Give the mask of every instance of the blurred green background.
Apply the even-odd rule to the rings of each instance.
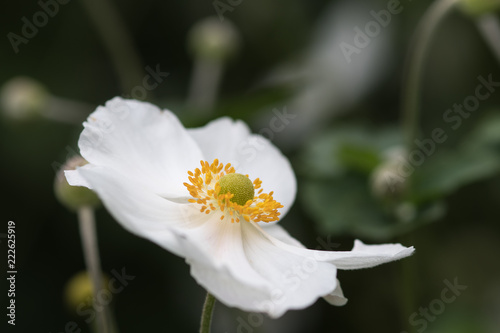
[[[432,1],[402,1],[401,11],[349,60],[342,54],[341,42],[354,44],[355,29],[375,19],[370,11],[386,10],[390,1],[265,0],[219,1],[86,1],[58,3],[57,12],[14,52],[9,32],[22,36],[23,17],[30,21],[43,8],[37,1],[6,2],[0,14],[2,32],[0,86],[21,75],[37,81],[50,93],[50,103],[43,99],[44,113],[14,118],[3,104],[0,118],[1,233],[7,233],[7,220],[16,221],[16,260],[18,271],[16,289],[16,327],[6,327],[13,332],[63,332],[68,322],[74,321],[83,332],[91,332],[85,320],[64,303],[64,288],[69,279],[84,268],[76,215],[64,208],[54,197],[53,184],[57,169],[76,152],[82,122],[94,108],[115,96],[128,96],[141,84],[147,68],[158,68],[170,74],[143,98],[176,113],[186,126],[201,126],[211,119],[225,115],[247,121],[255,132],[263,134],[278,110],[296,116],[281,130],[272,132],[272,141],[290,157],[299,182],[298,198],[281,225],[310,249],[329,241],[339,245],[338,250],[350,250],[356,237],[368,243],[400,242],[418,249],[412,258],[364,271],[340,271],[338,275],[349,304],[337,309],[320,300],[307,309],[287,312],[282,318],[248,326],[248,314],[217,304],[214,316],[213,332],[386,332],[500,333],[500,92],[495,91],[455,127],[443,118],[446,111],[475,93],[479,76],[500,81],[499,63],[477,28],[477,19],[456,9],[443,21],[434,37],[423,73],[419,140],[430,139],[434,130],[441,127],[448,139],[411,172],[411,184],[388,189],[384,172],[404,156],[401,100],[406,58],[417,24]],[[189,275],[189,268],[181,259],[127,232],[102,208],[97,211],[98,234],[103,270],[109,275],[123,269],[135,277],[111,302],[120,332],[196,332],[205,292]],[[212,107],[197,107],[188,97],[197,57],[187,48],[190,29],[203,18],[216,15],[224,8],[224,22],[232,21],[239,35],[239,50],[224,63],[217,99]],[[447,283],[456,280],[468,288],[442,310],[438,304]],[[132,51],[119,48],[121,35],[131,42]],[[421,308],[430,308],[431,319],[422,320]],[[127,68],[128,60],[137,57],[137,68]],[[7,252],[6,241],[0,237],[2,251]],[[2,293],[8,289],[2,278]]]

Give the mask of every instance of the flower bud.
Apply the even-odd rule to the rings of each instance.
[[[407,188],[406,177],[400,173],[400,167],[404,152],[399,149],[394,149],[387,154],[387,159],[374,169],[371,176],[371,189],[376,198],[392,200],[401,198],[405,193]]]
[[[39,82],[27,77],[15,77],[4,84],[0,91],[0,106],[4,114],[9,117],[18,120],[23,120],[32,118],[40,115],[47,106],[50,98],[50,94]]]
[[[81,309],[83,305],[83,307],[88,307],[92,306],[93,300],[93,287],[91,279],[87,271],[81,271],[73,276],[66,284],[64,291],[64,297],[66,305],[71,309]],[[103,275],[102,279],[104,288],[107,290],[108,282],[109,280],[107,276]]]
[[[100,200],[96,194],[91,190],[85,187],[77,186],[72,186],[68,183],[64,174],[64,170],[74,170],[79,167],[89,163],[80,156],[75,156],[70,158],[57,173],[54,185],[55,194],[58,200],[69,209],[74,211],[81,207],[85,206],[96,207],[100,205]]]
[[[240,44],[240,36],[235,26],[227,20],[221,22],[217,17],[209,17],[195,24],[190,30],[188,38],[188,43],[189,49],[193,52],[196,57],[203,58],[209,60],[224,61],[231,57],[238,51]]]
[[[460,3],[462,10],[468,14],[473,16],[477,16],[498,10],[500,7],[500,0],[461,0]]]

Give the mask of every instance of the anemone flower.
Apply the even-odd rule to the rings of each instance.
[[[414,249],[397,244],[368,245],[356,240],[352,251],[324,251],[307,249],[298,241],[292,237],[277,223],[291,208],[296,194],[296,179],[289,161],[271,142],[261,136],[252,134],[244,122],[221,117],[201,128],[185,129],[173,113],[144,102],[114,98],[91,114],[85,123],[79,142],[80,154],[90,163],[73,171],[65,171],[70,185],[89,187],[97,193],[108,210],[124,228],[185,259],[195,280],[222,303],[248,311],[266,313],[276,319],[288,310],[305,308],[321,297],[331,304],[342,305],[346,302],[336,275],[338,269],[355,269],[371,267],[412,255]]]

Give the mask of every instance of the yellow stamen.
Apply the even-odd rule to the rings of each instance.
[[[188,171],[188,175],[189,183],[184,183],[190,194],[193,198],[187,201],[202,205],[200,212],[207,214],[214,212],[218,209],[222,212],[221,221],[228,215],[231,217],[231,223],[239,223],[241,219],[250,222],[270,222],[279,220],[280,212],[279,214],[278,209],[283,207],[280,203],[274,200],[273,196],[274,192],[270,192],[269,194],[263,193],[262,182],[259,178],[255,179],[252,183],[255,190],[259,189],[252,199],[248,200],[245,204],[238,203],[231,200],[235,194],[229,192],[225,193],[221,193],[221,187],[218,181],[226,175],[235,173],[235,170],[230,163],[224,165],[216,158],[211,165],[206,161],[200,161],[201,169],[198,168],[193,171]]]

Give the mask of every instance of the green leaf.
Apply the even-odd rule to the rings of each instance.
[[[444,213],[443,206],[439,204],[431,205],[412,211],[409,219],[405,219],[400,215],[409,214],[398,210],[399,215],[393,215],[391,209],[387,209],[373,197],[369,190],[366,178],[352,174],[330,180],[314,180],[310,179],[303,182],[299,194],[299,198],[303,205],[305,210],[314,220],[320,232],[324,234],[341,235],[347,234],[365,239],[382,240],[387,240],[395,236],[409,231],[421,225],[439,219]]]
[[[354,170],[368,175],[381,161],[385,150],[401,143],[401,136],[399,132],[396,128],[387,128],[377,131],[371,131],[367,127],[359,125],[344,125],[344,126],[331,129],[327,132],[323,132],[311,140],[301,153],[297,162],[298,171],[319,178],[325,177],[332,178],[340,175],[350,170]]]
[[[447,306],[446,310],[433,325],[429,325],[428,333],[482,333],[493,332],[489,329],[487,324],[475,308],[467,308],[463,305],[452,304]]]
[[[418,201],[423,201],[446,195],[452,193],[462,186],[491,176],[500,171],[500,158],[491,151],[478,148],[473,150],[472,147],[459,149],[452,151],[443,152],[428,161],[416,170],[414,177],[412,179],[412,197]]]
[[[348,168],[367,174],[371,172],[377,165],[381,163],[381,157],[378,151],[370,147],[363,146],[346,143],[339,146],[338,157],[343,165]]]
[[[495,114],[483,118],[469,135],[463,139],[461,144],[453,150],[441,151],[438,149],[435,154],[425,161],[423,165],[416,168],[415,173],[412,179],[412,192],[411,197],[417,201],[424,201],[450,194],[466,184],[472,183],[489,177],[500,172],[500,116]]]
[[[465,146],[480,146],[496,148],[500,147],[500,113],[495,109],[495,113],[491,113],[481,119],[478,123],[474,130],[469,134],[467,139],[464,143]]]

